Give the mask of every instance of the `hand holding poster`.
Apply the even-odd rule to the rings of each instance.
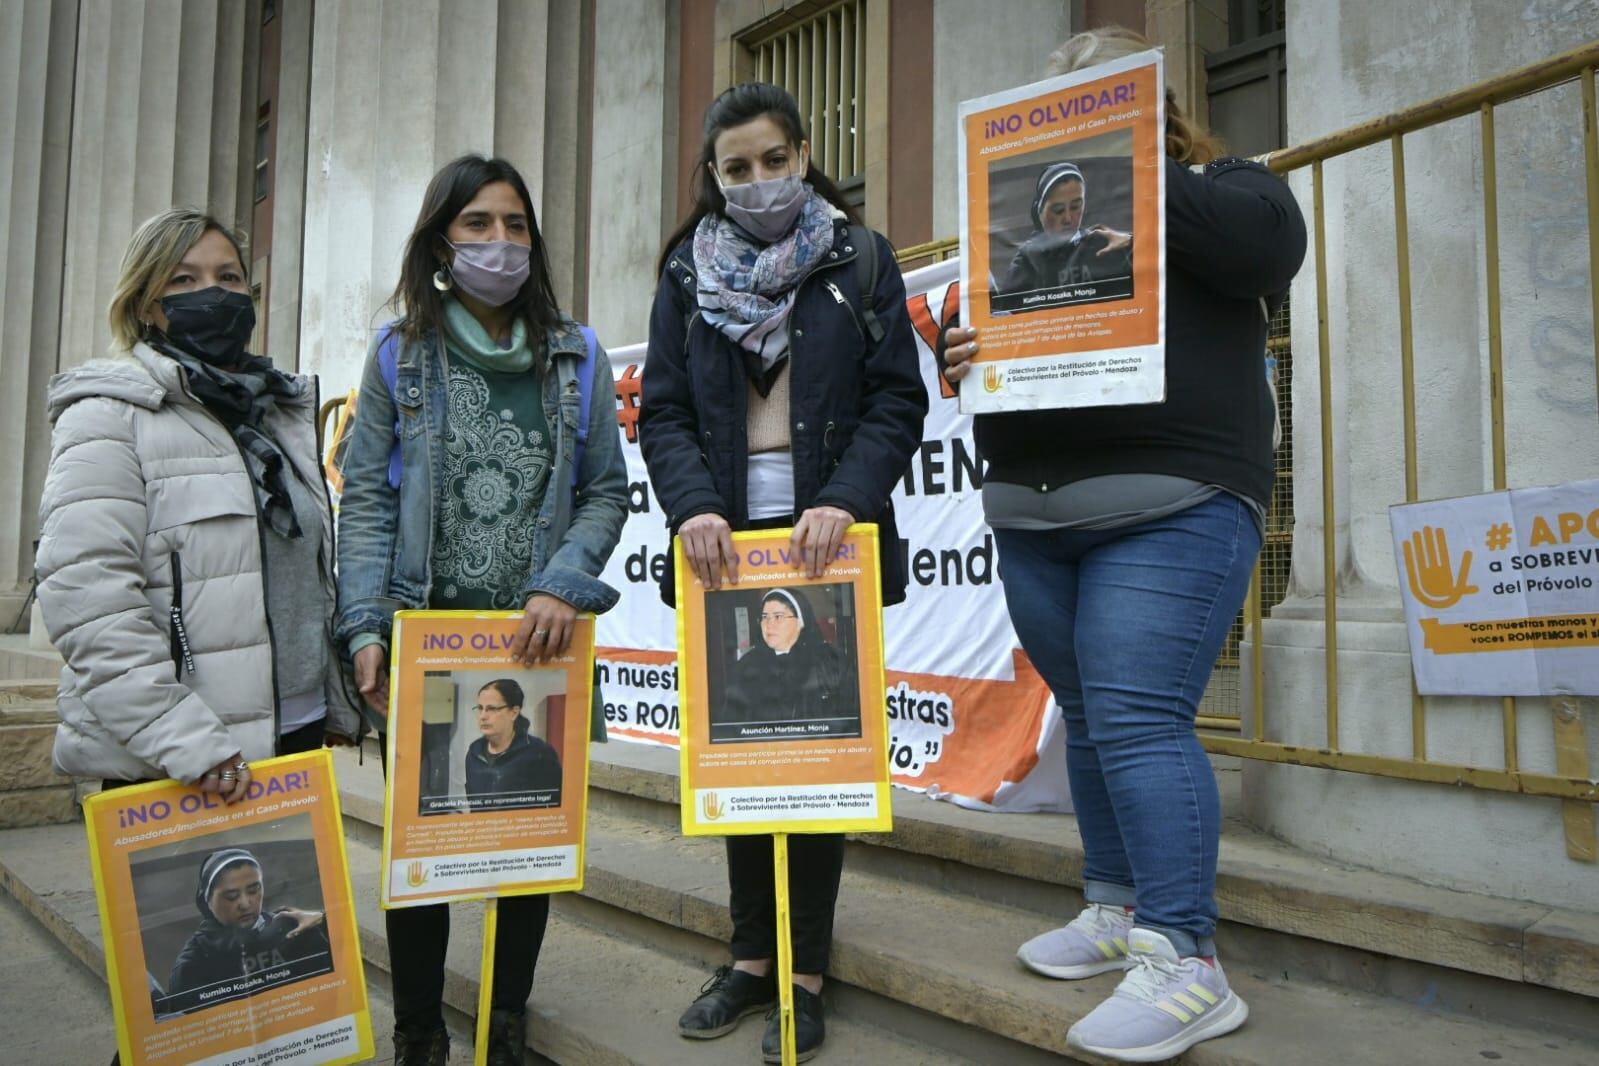
[[[568,652],[530,669],[511,658],[509,647],[523,616],[518,612],[407,611],[396,614],[388,737],[382,899],[384,908],[581,889],[593,665],[593,617],[578,616]]]
[[[254,762],[247,798],[232,806],[192,786],[163,782],[98,793],[84,804],[122,1064],[175,1062],[225,1066],[348,1063],[368,1060],[374,1052],[332,760],[324,751]]]
[[[961,104],[959,127],[962,285],[961,320],[980,334],[973,387],[961,389],[961,411],[969,413],[1162,402],[1164,398],[1164,83],[1161,55],[1152,51]]]
[[[1389,512],[1417,687],[1422,695],[1599,695],[1599,480],[1395,506]]]
[[[809,578],[791,556],[790,529],[739,533],[732,538],[739,557],[739,583],[710,591],[696,582],[678,544],[679,649],[683,699],[681,758],[683,831],[687,835],[806,832],[886,831],[891,827],[878,556],[875,525],[855,525],[846,534],[837,559],[820,578]]]

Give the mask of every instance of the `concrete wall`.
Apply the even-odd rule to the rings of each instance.
[[[959,102],[1043,78],[1048,55],[1071,34],[1071,3],[1066,0],[1007,0],[1003,18],[993,17],[993,8],[966,0],[934,0],[933,139],[933,235],[937,239],[956,235],[959,220],[958,201],[957,119]]]
[[[668,108],[676,108],[675,94],[666,93],[668,38],[665,6],[620,0],[596,0],[597,22],[606,31],[595,36],[592,185],[589,203],[588,318],[604,344],[616,347],[645,340],[656,279],[654,266],[663,238],[674,221],[675,204],[668,200],[660,178],[669,158],[675,160],[675,150],[662,135]]]
[[[1326,163],[1325,170],[1339,610],[1340,745],[1347,750],[1410,757],[1410,670],[1386,508],[1404,499],[1391,165],[1385,146]],[[1500,107],[1497,127],[1509,484],[1517,487],[1591,476],[1599,464],[1586,259],[1580,101],[1574,85]],[[1594,868],[1566,858],[1559,802],[1413,784],[1360,775],[1246,763],[1246,789],[1251,815],[1260,825],[1308,849],[1454,886],[1553,904],[1593,907]],[[1289,139],[1296,144],[1368,120],[1599,37],[1599,7],[1569,0],[1538,0],[1512,5],[1485,0],[1448,6],[1338,0],[1289,7]],[[1492,487],[1480,126],[1475,115],[1406,138],[1415,328],[1420,499],[1484,492]],[[1266,625],[1267,736],[1324,747],[1323,521],[1314,267],[1310,258],[1295,287],[1295,555],[1291,594]],[[1499,700],[1429,699],[1427,754],[1434,759],[1492,767],[1505,765]],[[1524,770],[1554,772],[1552,728],[1547,701],[1523,699],[1517,740]],[[1588,712],[1590,763],[1599,767],[1599,720]],[[1295,183],[1309,216],[1308,174]]]
[[[546,121],[543,71],[549,59],[551,12],[546,0],[392,0],[362,2],[324,0],[316,5],[311,57],[299,318],[299,366],[323,377],[323,395],[335,395],[355,385],[372,332],[393,314],[385,306],[398,280],[401,255],[429,180],[441,165],[466,152],[501,153],[524,173],[537,200],[544,187],[549,141],[538,135]]]

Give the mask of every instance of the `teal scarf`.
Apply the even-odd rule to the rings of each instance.
[[[528,343],[527,324],[519,317],[513,320],[511,340],[509,347],[501,346],[463,304],[450,293],[443,295],[445,341],[451,354],[459,357],[480,371],[504,373],[521,373],[531,369],[535,349]]]

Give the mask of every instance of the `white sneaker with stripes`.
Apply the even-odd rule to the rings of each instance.
[[[1080,979],[1128,968],[1128,937],[1133,925],[1133,916],[1121,907],[1090,903],[1070,924],[1033,937],[1018,950],[1018,958],[1028,968],[1040,974],[1057,979]]]
[[[1249,1011],[1243,1000],[1231,991],[1219,963],[1211,965],[1195,957],[1180,957],[1166,936],[1144,929],[1132,929],[1128,937],[1130,968],[1114,994],[1068,1030],[1069,1047],[1120,1062],[1161,1062],[1181,1054],[1195,1044],[1233,1031],[1245,1023]]]

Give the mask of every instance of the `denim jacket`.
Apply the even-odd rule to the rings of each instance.
[[[341,648],[363,633],[388,637],[395,611],[425,608],[429,598],[437,499],[442,470],[447,411],[448,355],[440,338],[431,334],[418,341],[401,340],[393,395],[379,370],[376,337],[368,352],[344,466],[344,490],[339,507],[337,556],[340,608],[334,631]],[[537,521],[532,567],[521,590],[525,598],[539,592],[556,596],[583,612],[602,613],[616,604],[620,594],[598,577],[619,539],[626,515],[626,468],[615,416],[613,375],[603,347],[589,366],[586,343],[576,323],[566,318],[546,333],[541,369],[545,415],[553,437],[555,459]],[[593,374],[588,439],[575,487],[572,468],[581,401],[577,373]],[[389,481],[390,452],[398,435],[403,475],[397,489]]]

